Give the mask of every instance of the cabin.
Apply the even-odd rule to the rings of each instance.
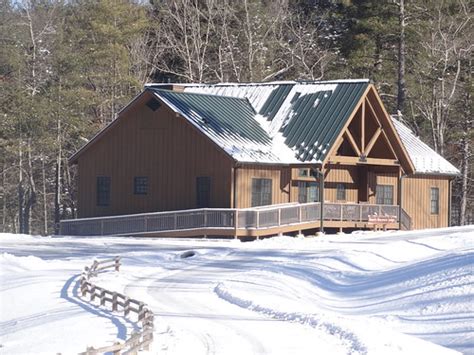
[[[335,81],[199,84],[150,84],[123,109],[116,118],[70,158],[70,162],[78,167],[78,219],[61,221],[61,234],[110,234],[179,236],[208,235],[258,236],[317,229],[349,230],[371,228],[379,224],[391,229],[415,229],[445,227],[450,225],[451,181],[459,171],[415,136],[407,126],[388,114],[373,84],[368,80],[339,80]]]

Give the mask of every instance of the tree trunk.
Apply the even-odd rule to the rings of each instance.
[[[23,215],[23,229],[22,233],[26,234],[30,234],[31,224],[31,211],[37,200],[36,188],[33,175],[33,169],[31,153],[31,138],[28,138],[27,144],[28,144],[27,148],[28,166],[28,197],[25,202],[24,206]]]
[[[54,230],[55,234],[59,234],[59,225],[61,218],[61,211],[60,207],[61,201],[61,194],[62,186],[61,188],[62,160],[61,123],[61,120],[57,120],[57,137],[58,151],[56,159],[55,184],[54,210]]]
[[[19,148],[18,152],[19,156],[19,160],[18,193],[18,227],[19,233],[24,233],[24,196],[25,192],[24,190],[23,171],[23,160],[22,141],[20,137],[19,144]]]
[[[48,235],[48,213],[47,196],[46,181],[45,160],[46,158],[43,154],[42,159],[42,181],[43,209],[43,235]]]
[[[399,22],[400,30],[399,37],[398,60],[398,84],[397,107],[397,113],[400,117],[404,113],[404,109],[406,97],[405,69],[405,30],[406,25],[405,20],[405,13],[404,0],[399,0]]]
[[[2,233],[6,232],[6,224],[7,218],[6,220],[7,209],[7,205],[6,198],[7,200],[6,191],[6,167],[7,165],[5,159],[3,163],[2,178]]]

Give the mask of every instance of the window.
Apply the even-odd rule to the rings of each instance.
[[[272,180],[270,179],[252,178],[252,207],[266,205],[270,205],[272,202]]]
[[[345,184],[341,183],[338,183],[337,186],[337,200],[346,200],[346,191]]]
[[[196,202],[197,208],[203,208],[210,207],[210,187],[211,189],[210,183],[211,185],[210,177],[197,177],[196,182]]]
[[[298,176],[301,177],[309,177],[309,169],[299,169],[298,172]]]
[[[134,194],[137,195],[146,195],[148,191],[148,177],[140,176],[136,177],[134,177]]]
[[[303,181],[298,181],[298,202],[301,203],[314,202],[318,202],[319,200],[319,186],[317,182]]]
[[[99,176],[98,178],[97,176],[97,183],[96,200],[97,206],[109,206],[110,204],[110,189],[111,181],[110,177],[103,176]]]
[[[393,205],[393,186],[391,185],[377,185],[376,188],[376,203],[378,204],[389,205]]]
[[[152,111],[156,111],[161,105],[160,102],[153,98],[146,103],[146,104]]]
[[[438,214],[439,212],[439,188],[431,188],[431,214]]]

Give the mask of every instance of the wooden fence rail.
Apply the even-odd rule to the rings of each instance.
[[[121,258],[118,256],[113,258],[99,261],[95,260],[90,267],[85,267],[80,280],[80,296],[86,298],[88,293],[91,303],[97,299],[103,307],[110,306],[112,311],[122,311],[125,317],[129,317],[130,313],[137,314],[137,322],[141,323],[141,330],[137,332],[133,332],[130,337],[123,343],[117,342],[112,345],[99,348],[88,347],[85,352],[80,353],[80,355],[92,355],[110,352],[115,355],[122,354],[135,354],[140,350],[149,350],[149,347],[153,340],[154,322],[154,317],[153,313],[144,302],[130,298],[123,294],[105,289],[94,284],[89,280],[108,269],[120,270],[121,262]]]

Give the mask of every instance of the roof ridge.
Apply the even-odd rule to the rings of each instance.
[[[238,97],[222,95],[209,94],[205,93],[187,92],[180,92],[171,90],[152,88],[154,87],[148,87],[144,90],[150,90],[158,93],[166,93],[166,94],[170,93],[174,95],[193,96],[202,96],[223,99],[229,99],[241,101],[246,103],[250,105],[251,106],[246,97]]]
[[[259,82],[229,82],[207,83],[146,83],[144,88],[153,88],[153,86],[165,86],[174,85],[186,87],[200,87],[217,86],[215,87],[224,86],[236,86],[234,87],[243,86],[260,86],[283,85],[295,85],[328,84],[332,83],[334,84],[341,83],[339,84],[350,83],[369,83],[371,79],[365,78],[360,78],[356,79],[344,79],[322,80],[297,80],[281,81]]]

